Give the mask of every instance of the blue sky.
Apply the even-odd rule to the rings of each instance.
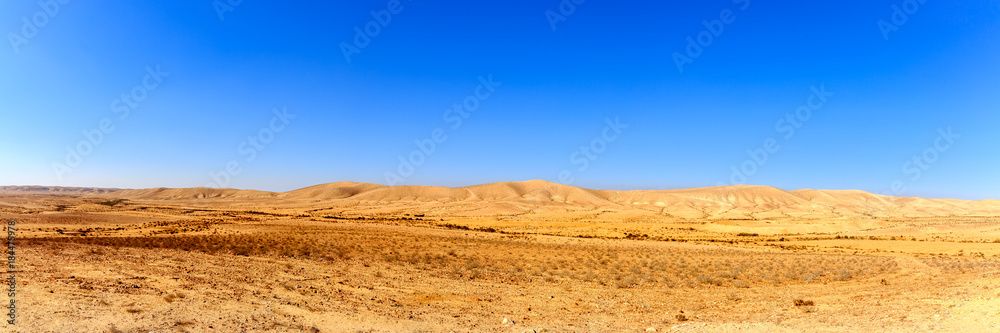
[[[0,184],[121,187],[125,188],[215,186],[283,191],[333,181],[458,186],[498,181],[540,179],[602,189],[665,189],[739,183],[767,185],[783,188],[857,189],[898,195],[973,199],[1000,198],[1000,115],[997,89],[1000,78],[1000,2],[860,1],[790,4],[758,1],[640,2],[483,1],[467,2],[384,1],[267,3],[256,1],[174,1],[154,4],[125,1],[54,1],[0,3],[0,31],[6,36],[0,56]],[[786,117],[811,101],[813,106],[790,137]],[[456,128],[454,104],[471,106]],[[686,51],[701,33],[700,53]],[[367,24],[374,35],[354,40]],[[830,93],[819,104],[813,89]],[[759,153],[773,139],[766,161]],[[678,70],[677,55],[691,59]],[[345,58],[344,44],[359,51]],[[433,151],[416,143],[434,141]],[[275,117],[276,108],[290,116]]]

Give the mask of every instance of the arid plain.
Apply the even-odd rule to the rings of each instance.
[[[0,187],[0,219],[17,221],[17,325],[1,324],[7,332],[232,332],[255,331],[300,332],[457,332],[480,331],[515,332],[611,331],[704,332],[894,331],[983,332],[1000,330],[1000,200],[972,201],[893,197],[843,190],[784,190],[763,186],[736,186],[650,191],[591,190],[536,180],[460,187],[394,186],[346,182],[325,184],[282,193],[210,188],[130,190],[46,187]]]

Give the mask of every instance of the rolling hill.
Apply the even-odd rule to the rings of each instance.
[[[0,194],[34,194],[87,195],[145,201],[181,201],[191,204],[219,202],[234,202],[266,206],[323,209],[349,213],[373,213],[416,212],[445,216],[487,216],[552,213],[637,211],[644,214],[686,219],[811,219],[921,217],[950,216],[1000,216],[1000,200],[967,201],[963,200],[884,196],[856,190],[822,190],[804,189],[788,191],[768,186],[743,185],[667,190],[643,190],[621,191],[587,189],[539,180],[517,182],[500,182],[454,188],[433,186],[387,186],[367,183],[341,182],[322,184],[285,192],[206,188],[167,188],[133,189],[71,188],[42,186],[0,186]]]

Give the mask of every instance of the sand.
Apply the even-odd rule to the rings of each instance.
[[[428,332],[719,331],[723,332],[888,331],[988,332],[1000,327],[1000,202],[888,197],[859,191],[803,190],[786,191],[767,186],[735,186],[655,191],[613,191],[584,189],[536,180],[458,187],[400,186],[339,182],[283,192],[204,188],[135,190],[39,187],[0,187],[0,219],[18,221],[18,324],[0,324],[11,332]]]

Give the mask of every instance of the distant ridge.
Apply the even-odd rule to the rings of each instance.
[[[139,200],[226,200],[252,203],[262,200],[280,205],[303,207],[317,204],[329,208],[342,207],[367,207],[365,212],[405,211],[422,211],[434,214],[473,216],[598,211],[638,211],[678,218],[711,219],[819,219],[959,216],[1000,216],[1000,200],[967,201],[963,200],[884,196],[858,190],[822,190],[804,189],[788,191],[769,186],[741,185],[665,190],[639,190],[623,191],[587,189],[540,180],[501,182],[459,187],[420,186],[416,185],[394,186],[353,182],[339,182],[317,185],[285,192],[206,188],[111,189],[38,186],[0,186],[0,193],[15,194],[58,194],[91,195]]]
[[[27,186],[0,186],[0,194],[8,193],[29,194],[55,194],[74,195],[101,194],[119,191],[121,189],[111,188],[76,187],[39,186],[37,185],[31,185]]]

